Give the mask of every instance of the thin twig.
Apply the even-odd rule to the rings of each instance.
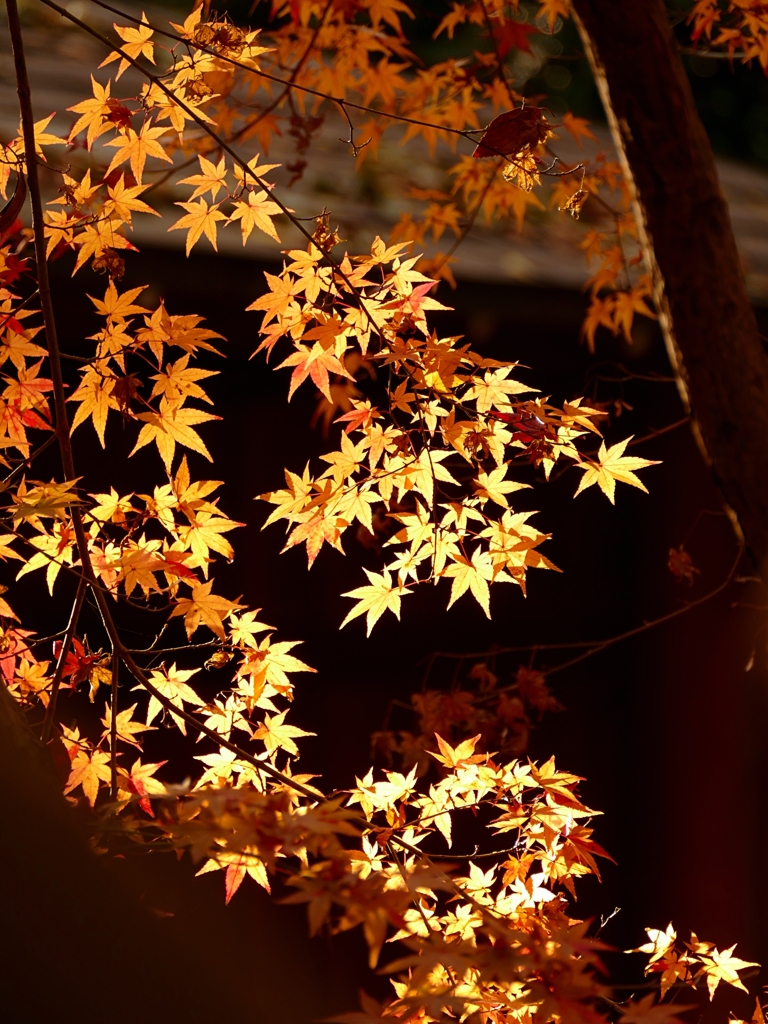
[[[481,651],[463,652],[435,651],[426,659],[431,667],[436,659],[461,660],[483,659],[493,655],[588,648],[587,652],[572,660],[548,670],[543,674],[550,674],[563,669],[610,646],[663,624],[705,603],[723,591],[731,581],[743,553],[743,547],[739,546],[736,557],[725,579],[712,590],[675,610],[650,621],[646,621],[641,624],[614,636],[600,641],[580,641],[534,644],[515,646],[497,646]]]
[[[78,583],[76,595],[66,632],[62,641],[51,686],[50,697],[43,724],[41,737],[44,744],[49,741],[55,717],[57,698],[62,680],[66,660],[70,650],[76,632],[86,590],[86,580],[82,577]]]
[[[117,799],[117,753],[116,749],[117,741],[118,685],[120,659],[117,651],[113,649],[112,660],[110,734],[110,796],[113,801]]]

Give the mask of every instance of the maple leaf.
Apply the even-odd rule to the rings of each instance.
[[[265,271],[269,291],[257,299],[247,307],[247,311],[264,311],[265,315],[262,324],[262,329],[270,323],[273,318],[283,316],[291,306],[296,306],[295,297],[302,289],[302,284],[288,274],[277,276]],[[262,342],[260,348],[266,346],[266,342]]]
[[[233,171],[236,179],[241,187],[246,187],[254,182],[254,175],[260,179],[271,170],[280,167],[282,164],[265,164],[259,165],[260,154],[257,154],[246,163],[250,173],[246,172],[240,164],[234,164]]]
[[[73,272],[73,276],[90,258],[94,257],[93,270],[100,270],[97,261],[102,260],[101,269],[114,265],[114,261],[118,261],[118,265],[122,263],[113,251],[124,249],[138,251],[135,246],[118,230],[123,225],[120,220],[108,218],[100,218],[93,223],[87,224],[82,232],[75,237],[74,243],[78,250],[77,258]]]
[[[650,955],[649,963],[651,964],[665,956],[674,947],[678,937],[671,921],[665,931],[651,928],[645,928],[649,941],[639,947],[624,951],[628,953],[645,953]]]
[[[103,86],[91,75],[93,98],[85,100],[67,109],[72,112],[80,115],[70,132],[67,141],[69,143],[83,130],[87,128],[86,144],[89,151],[94,141],[105,132],[115,125],[105,120],[111,112],[110,98],[111,80]]]
[[[582,470],[584,474],[575,493],[575,496],[596,483],[613,505],[616,481],[631,485],[647,493],[647,489],[633,471],[649,466],[661,464],[657,461],[622,455],[631,438],[630,437],[606,450],[605,442],[601,443],[598,455],[598,462],[583,462],[578,464],[578,468]]]
[[[150,683],[177,708],[183,709],[185,703],[200,707],[204,706],[205,702],[198,695],[186,682],[199,671],[198,669],[186,670],[177,669],[175,663],[168,668],[163,667],[162,671],[153,669],[149,677]],[[154,695],[150,695],[145,726],[151,726],[157,714],[165,708]],[[186,722],[169,708],[168,712],[176,723],[182,733],[186,735]],[[133,689],[143,689],[140,685]]]
[[[225,158],[220,159],[217,166],[201,155],[198,156],[201,173],[180,180],[178,184],[191,184],[197,186],[189,200],[195,199],[210,191],[212,199],[215,200],[218,192],[226,187],[226,178],[227,172]]]
[[[482,505],[489,499],[504,508],[508,508],[507,494],[530,487],[531,485],[505,480],[508,469],[508,464],[504,464],[489,473],[480,472],[474,485],[476,496],[480,498]]]
[[[481,737],[481,733],[459,743],[455,748],[450,746],[439,734],[434,733],[440,750],[439,754],[432,751],[426,751],[447,768],[454,768],[464,763],[474,764],[481,763],[487,759],[485,754],[473,754],[477,743]]]
[[[322,325],[330,333],[330,342],[326,339],[318,341],[310,349],[305,346],[298,346],[298,350],[277,366],[277,370],[288,366],[295,366],[291,379],[288,398],[290,400],[296,390],[309,376],[329,402],[333,402],[330,390],[329,373],[336,374],[352,380],[352,375],[346,370],[337,353],[338,348],[334,343],[335,338],[343,328],[340,323],[326,324]],[[342,338],[342,351],[346,346]]]
[[[256,616],[261,609],[249,611],[240,616],[233,613],[229,618],[230,639],[233,644],[251,648],[258,648],[258,643],[254,638],[257,633],[273,630],[274,627],[256,621]]]
[[[240,219],[243,245],[245,245],[254,227],[255,227],[279,242],[281,242],[272,222],[271,217],[281,213],[281,208],[268,198],[269,194],[264,190],[256,192],[251,190],[248,194],[247,202],[240,200],[235,201],[234,210],[229,219],[231,223]]]
[[[130,161],[131,169],[137,184],[141,185],[146,161],[148,157],[153,157],[169,163],[173,162],[160,145],[158,139],[170,130],[166,127],[151,127],[149,122],[145,122],[137,134],[132,127],[127,127],[124,133],[116,138],[108,141],[105,145],[111,147],[115,147],[119,150],[114,155],[105,175],[107,179],[112,171],[126,161]]]
[[[188,232],[186,242],[186,254],[188,257],[192,248],[204,232],[214,248],[217,252],[217,221],[226,220],[226,216],[219,210],[218,206],[210,206],[202,197],[196,202],[178,202],[174,205],[180,206],[188,212],[170,227],[168,231],[187,228]]]
[[[478,602],[488,618],[491,618],[489,609],[490,594],[488,582],[494,578],[493,566],[490,554],[479,548],[473,552],[471,560],[458,553],[455,557],[455,562],[443,571],[442,575],[453,580],[450,598],[447,608],[451,607],[468,589]]]
[[[210,556],[210,549],[215,551],[231,561],[234,555],[232,547],[222,534],[245,524],[232,521],[225,517],[205,512],[197,512],[191,525],[181,527],[179,531],[179,540],[184,547],[191,550],[193,557],[188,563],[191,568],[202,567],[203,573],[207,578],[209,562],[214,561]]]
[[[215,857],[209,859],[206,863],[196,874],[199,875],[221,869],[225,869],[225,903],[229,903],[247,874],[251,877],[268,892],[271,892],[265,863],[257,855],[258,850],[246,847],[242,852],[217,851]]]
[[[491,121],[472,155],[476,159],[502,155],[513,157],[518,155],[525,149],[533,150],[553,133],[541,107],[525,106],[502,113]]]
[[[123,43],[121,48],[122,52],[114,51],[98,66],[102,67],[120,58],[120,63],[116,79],[120,78],[126,69],[130,66],[130,62],[123,54],[135,60],[140,56],[146,57],[151,63],[155,63],[153,52],[154,44],[150,41],[155,31],[148,24],[145,13],[142,12],[141,23],[138,28],[113,24],[114,29],[120,37]]]
[[[138,198],[150,186],[138,184],[131,187],[125,187],[124,174],[123,173],[115,184],[108,187],[108,199],[104,202],[103,215],[108,218],[116,218],[130,225],[132,212],[138,212],[161,216],[159,212]]]
[[[158,411],[137,414],[137,418],[145,421],[130,456],[154,440],[166,469],[170,473],[176,445],[178,443],[199,453],[212,462],[212,458],[200,436],[191,428],[201,423],[220,419],[221,417],[195,409],[182,407],[179,401],[173,401],[163,398]]]
[[[170,401],[174,401],[184,398],[197,398],[211,404],[211,400],[196,382],[219,373],[220,372],[187,367],[190,356],[188,352],[174,363],[166,366],[166,371],[150,378],[157,382],[154,386],[150,398],[163,395]]]
[[[0,560],[4,561],[9,558],[24,561],[24,557],[13,550],[10,546],[14,541],[18,539],[15,534],[5,534],[0,536]]]
[[[737,972],[746,968],[760,965],[754,962],[747,962],[732,956],[735,944],[726,950],[720,951],[714,948],[705,955],[699,954],[699,959],[702,965],[697,976],[705,976],[711,1001],[719,985],[723,982],[743,991],[748,991],[739,977]]]
[[[362,614],[366,614],[367,635],[369,636],[374,625],[386,610],[391,610],[399,620],[401,598],[410,594],[408,588],[404,586],[398,577],[397,583],[393,585],[390,572],[386,569],[380,574],[363,569],[370,582],[368,586],[359,587],[341,596],[359,598],[358,603],[350,610],[339,628],[344,627],[348,622]]]
[[[106,367],[95,365],[87,368],[77,388],[68,400],[80,403],[73,418],[70,434],[74,432],[79,425],[91,418],[102,448],[105,448],[105,430],[109,409],[119,410],[119,403],[112,395],[116,379],[112,371]]]
[[[42,146],[65,144],[67,140],[58,137],[45,131],[48,125],[55,115],[53,113],[47,117],[35,122],[33,127],[34,131],[35,150],[38,156],[45,162],[45,157],[42,151]],[[18,136],[18,147],[17,152],[19,156],[23,156],[25,152],[22,129],[20,124]]]
[[[71,488],[78,482],[79,478],[58,484],[54,480],[49,483],[30,482],[34,485],[28,488],[23,480],[15,494],[10,495],[16,506],[13,512],[14,524],[22,519],[47,518],[66,519],[66,510],[73,505],[79,504],[83,502]]]
[[[279,749],[283,749],[293,756],[298,756],[299,751],[292,738],[304,736],[313,736],[317,733],[307,732],[294,726],[283,724],[287,710],[279,714],[272,716],[266,715],[264,720],[253,733],[253,738],[263,742],[268,754],[272,755]]]
[[[81,786],[91,808],[95,804],[100,782],[109,782],[111,777],[110,760],[110,755],[102,751],[96,750],[91,753],[83,749],[79,749],[72,762],[71,771],[64,790],[66,794]]]
[[[493,27],[493,34],[499,59],[504,60],[512,49],[517,49],[530,53],[531,47],[529,36],[539,31],[536,27],[519,21],[507,20],[502,27]]]
[[[483,379],[473,378],[473,383],[465,396],[465,400],[475,399],[477,412],[487,412],[493,408],[501,410],[509,410],[511,406],[508,396],[514,394],[534,392],[538,389],[528,387],[516,381],[507,379],[512,367],[486,371]]]
[[[567,112],[561,116],[561,124],[571,135],[577,143],[580,149],[583,146],[582,139],[589,139],[597,142],[597,138],[588,126],[590,122],[587,119],[574,116],[571,112]],[[555,4],[560,0],[554,0]]]
[[[110,320],[122,320],[135,313],[144,313],[148,312],[146,308],[133,302],[142,292],[146,290],[147,286],[141,286],[119,293],[113,281],[110,281],[105,292],[104,298],[100,299],[88,296],[93,303],[98,314],[106,317]]]
[[[230,694],[225,703],[218,699],[201,710],[201,714],[205,716],[207,727],[229,740],[232,729],[239,729],[251,736],[252,731],[243,713],[246,708],[245,702],[236,694]],[[202,732],[198,738],[202,738]]]
[[[206,624],[224,643],[225,639],[223,620],[231,611],[240,610],[243,606],[238,603],[211,593],[213,580],[200,584],[193,584],[191,598],[177,598],[176,606],[171,613],[171,617],[184,615],[187,635],[190,638],[201,624]]]
[[[694,1008],[694,1004],[682,1005],[676,1004],[654,1005],[654,995],[651,993],[636,1002],[629,1000],[623,1013],[619,1020],[619,1024],[680,1024],[678,1014]]]
[[[149,798],[150,795],[161,795],[166,793],[166,788],[164,784],[153,777],[157,770],[167,763],[167,761],[143,765],[140,758],[132,765],[130,773],[123,769],[118,769],[118,788],[123,791],[138,796],[139,805],[148,815],[155,817]]]
[[[134,721],[132,716],[138,704],[134,704],[129,708],[119,712],[116,717],[116,738],[141,749],[135,737],[146,731],[153,731],[153,726]],[[101,720],[105,728],[102,734],[102,738],[111,740],[112,722],[112,716],[110,704],[105,704],[105,717]]]

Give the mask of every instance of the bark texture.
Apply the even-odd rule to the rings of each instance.
[[[576,19],[627,178],[633,184],[640,235],[651,274],[669,356],[680,383],[681,395],[692,416],[693,427],[745,545],[764,576],[768,571],[768,361],[745,284],[725,201],[720,190],[713,154],[694,102],[663,0],[621,3],[616,0],[573,0]]]

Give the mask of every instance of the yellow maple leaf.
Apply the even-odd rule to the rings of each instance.
[[[93,807],[97,796],[100,782],[109,782],[111,777],[110,763],[110,754],[97,750],[91,753],[80,748],[72,761],[71,771],[64,790],[66,794],[81,786],[89,804]]]
[[[123,42],[122,52],[114,51],[98,66],[103,67],[116,60],[121,59],[116,79],[119,79],[124,72],[130,65],[124,54],[135,60],[140,56],[146,57],[150,62],[155,63],[153,52],[154,44],[150,41],[155,31],[148,24],[145,13],[142,12],[141,23],[138,28],[113,24],[113,27]]]
[[[565,19],[570,18],[570,12],[568,0],[539,0],[539,9],[537,17],[546,17],[548,26],[549,34],[555,33],[558,17]]]
[[[86,145],[89,151],[94,141],[101,135],[115,126],[113,122],[104,120],[113,112],[110,101],[111,80],[103,86],[91,75],[93,98],[85,100],[67,109],[72,112],[80,115],[70,132],[67,141],[71,143],[74,138],[83,130],[87,128]]]
[[[232,601],[211,593],[212,580],[202,584],[193,584],[191,597],[178,599],[170,617],[184,615],[187,635],[190,638],[201,624],[206,624],[224,643],[225,635],[223,621],[231,611],[240,610],[243,606],[236,601]]]
[[[178,669],[175,663],[168,668],[164,666],[162,670],[152,670],[148,681],[177,708],[183,709],[185,703],[201,707],[206,704],[188,684],[187,682],[199,669],[186,670]],[[157,715],[163,709],[163,705],[154,695],[150,695],[145,725],[150,726]],[[186,735],[186,723],[182,718],[169,709],[169,713],[178,726],[182,733]],[[133,689],[143,689],[140,685]]]
[[[660,463],[654,460],[649,460],[622,455],[631,438],[630,437],[606,450],[604,441],[600,446],[597,463],[591,461],[579,463],[578,466],[584,473],[574,496],[597,483],[611,503],[615,503],[615,486],[617,481],[631,485],[647,493],[647,489],[633,471]]]
[[[23,519],[33,519],[37,517],[46,517],[62,519],[66,518],[66,511],[70,506],[81,503],[81,500],[72,489],[80,477],[59,484],[54,481],[47,483],[32,481],[29,488],[23,480],[15,494],[10,495],[16,506],[13,513],[14,524]]]
[[[157,444],[158,450],[168,472],[170,473],[176,442],[195,451],[212,461],[210,454],[201,438],[192,427],[201,423],[222,418],[213,414],[194,409],[182,407],[179,401],[172,402],[163,397],[158,411],[137,414],[137,418],[145,421],[131,455],[153,441]]]
[[[698,955],[702,965],[698,973],[698,977],[705,976],[711,1001],[721,981],[743,991],[748,991],[739,977],[737,972],[748,967],[761,966],[757,963],[744,961],[732,955],[735,944],[722,952],[714,948],[706,955]]]
[[[140,749],[140,745],[135,737],[145,731],[152,731],[155,727],[138,722],[133,720],[133,713],[136,709],[137,703],[128,708],[119,712],[116,717],[116,738],[132,745]],[[112,720],[112,712],[108,702],[105,706],[105,716],[101,721],[105,727],[101,737],[111,742]]]
[[[226,188],[226,182],[227,170],[224,156],[215,165],[200,154],[198,157],[201,169],[201,173],[181,179],[178,184],[191,184],[197,187],[190,197],[190,201],[195,199],[210,191],[212,200],[215,200],[219,191]]]
[[[411,593],[398,579],[394,585],[387,568],[380,574],[363,569],[370,582],[368,586],[359,587],[341,596],[359,598],[358,602],[349,612],[340,626],[341,629],[351,620],[366,613],[367,635],[369,636],[374,625],[386,610],[391,610],[399,620],[401,598]]]
[[[426,751],[447,768],[453,768],[465,762],[478,763],[486,759],[486,754],[475,755],[474,751],[481,734],[476,735],[459,743],[456,747],[451,747],[439,734],[434,733],[441,752],[440,754],[433,751]]]
[[[271,217],[282,212],[280,207],[268,198],[268,193],[264,191],[255,192],[249,191],[247,201],[239,200],[234,203],[235,208],[229,219],[232,222],[239,219],[241,223],[243,245],[245,245],[254,227],[260,230],[279,242],[280,240],[272,222]]]
[[[489,583],[494,577],[493,566],[490,555],[485,551],[478,548],[473,552],[471,560],[457,553],[454,557],[454,562],[443,571],[442,575],[453,579],[450,598],[447,608],[451,607],[468,589],[478,602],[488,618],[490,618],[489,599],[490,601]]]
[[[105,174],[106,179],[113,169],[128,161],[137,184],[142,185],[143,172],[147,157],[153,157],[172,164],[172,158],[167,155],[157,140],[169,131],[169,127],[152,127],[149,122],[144,122],[138,134],[132,127],[126,127],[124,133],[106,142],[105,146],[118,148]]]
[[[649,965],[664,957],[675,945],[677,938],[676,931],[670,921],[666,930],[650,928],[645,928],[649,941],[639,947],[624,951],[628,953],[645,953],[650,955]]]
[[[265,746],[267,753],[271,755],[275,753],[277,749],[283,749],[294,756],[298,756],[299,751],[293,740],[294,737],[313,736],[317,734],[308,732],[294,726],[283,724],[287,710],[279,714],[274,716],[266,715],[264,720],[253,733],[253,738],[262,741]]]
[[[131,212],[142,212],[161,217],[160,213],[138,198],[150,186],[140,184],[125,188],[124,175],[122,173],[119,179],[113,186],[108,187],[108,199],[104,202],[103,215],[109,218],[117,218],[131,226]]]
[[[97,365],[87,368],[79,385],[68,401],[79,402],[72,424],[70,433],[74,433],[75,429],[83,422],[91,418],[102,448],[105,448],[105,428],[109,409],[119,409],[119,403],[111,395],[115,380],[114,373],[108,368]]]
[[[188,212],[176,222],[168,228],[168,231],[187,228],[188,232],[186,242],[186,251],[187,257],[192,248],[204,232],[214,248],[217,252],[217,232],[216,221],[226,220],[225,215],[215,206],[210,206],[202,197],[196,202],[178,202],[174,205],[180,206]]]

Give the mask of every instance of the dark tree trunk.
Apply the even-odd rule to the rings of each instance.
[[[693,427],[749,552],[765,576],[768,553],[768,361],[746,290],[727,209],[720,190],[712,150],[696,109],[663,0],[572,0],[577,22],[627,178],[634,187],[638,226],[651,273],[670,359],[680,380],[681,394],[692,415]]]

